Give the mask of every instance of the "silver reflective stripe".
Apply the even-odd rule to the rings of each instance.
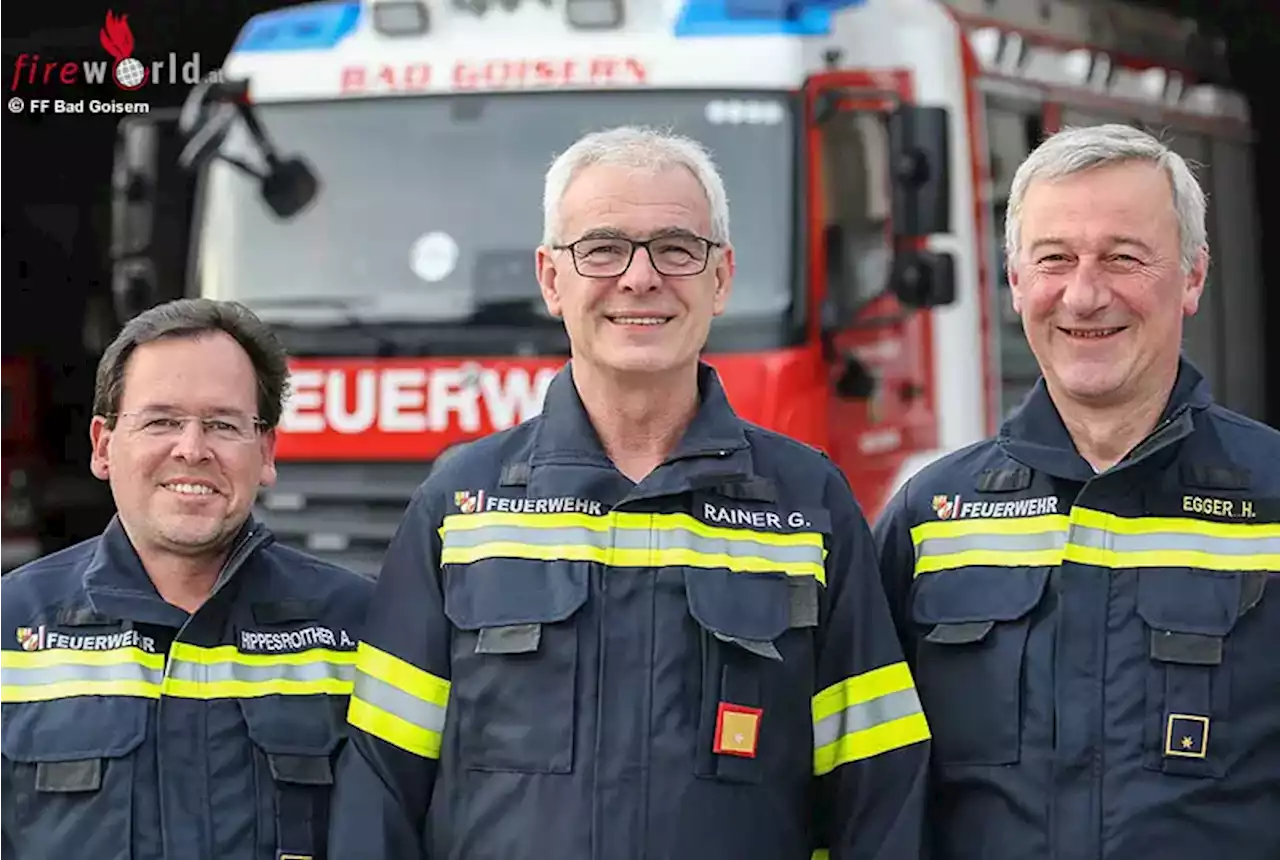
[[[355,669],[351,664],[322,661],[302,663],[282,663],[267,665],[252,665],[234,662],[199,663],[175,659],[171,663],[170,678],[197,683],[211,683],[231,681],[262,683],[276,680],[299,681],[319,681],[331,678],[352,682],[355,676]]]
[[[835,742],[844,736],[874,728],[901,718],[921,713],[922,707],[915,688],[908,688],[852,705],[817,722],[814,727],[814,748],[819,749]]]
[[[688,551],[704,555],[721,555],[733,558],[754,558],[785,564],[822,564],[824,560],[822,544],[784,546],[752,540],[746,536],[729,538],[703,536],[684,529],[640,529],[622,528],[598,530],[580,527],[533,528],[505,525],[460,529],[445,529],[443,537],[443,549],[472,549],[489,544],[499,543],[541,547],[584,546],[599,550]]]
[[[115,663],[94,665],[86,664],[62,663],[39,667],[4,667],[4,686],[9,687],[30,687],[58,683],[125,681],[140,682],[159,685],[163,679],[163,669],[153,669],[136,662]]]
[[[436,704],[416,697],[364,672],[357,672],[354,684],[353,697],[358,699],[426,731],[441,734],[444,729],[447,709]]]
[[[1043,532],[1023,534],[980,533],[950,537],[927,538],[919,542],[916,547],[917,557],[940,556],[970,551],[1017,552],[1034,552],[1063,549],[1067,541],[1066,533],[1060,530],[1048,530]]]
[[[1231,538],[1189,533],[1185,531],[1176,530],[1138,534],[1119,533],[1096,528],[1073,524],[1071,528],[1071,544],[1084,547],[1122,553],[1141,552],[1199,552],[1219,556],[1240,556],[1260,554],[1280,554],[1280,537]]]

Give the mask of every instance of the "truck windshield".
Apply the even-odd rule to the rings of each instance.
[[[767,346],[792,329],[796,229],[793,103],[786,93],[633,92],[629,93],[543,93],[376,99],[258,106],[259,119],[280,152],[304,154],[321,180],[321,193],[308,209],[288,222],[277,219],[260,199],[256,181],[223,162],[215,162],[203,177],[196,231],[196,288],[203,295],[242,301],[270,321],[375,328],[416,325],[433,329],[484,326],[561,327],[543,309],[535,280],[533,250],[541,240],[543,177],[554,156],[587,130],[626,124],[655,125],[695,137],[711,149],[727,185],[737,266],[729,307],[714,327],[752,335],[734,338],[733,348]],[[236,125],[221,150],[257,165],[260,160],[245,127]]]

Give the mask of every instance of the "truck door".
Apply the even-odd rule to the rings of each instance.
[[[952,302],[954,291],[954,263],[950,256],[926,252],[925,237],[949,230],[948,162],[945,110],[913,106],[907,73],[842,71],[814,77],[807,86],[812,300],[829,374],[829,445],[831,456],[843,468],[868,516],[876,516],[886,500],[897,472],[911,455],[937,446],[937,426],[932,379],[932,329],[930,315],[922,310]]]
[[[195,183],[193,175],[179,166],[178,156],[185,142],[178,132],[178,109],[170,109],[124,119],[118,127],[113,171],[111,240],[112,287],[117,316],[121,323],[150,307],[185,295]]]

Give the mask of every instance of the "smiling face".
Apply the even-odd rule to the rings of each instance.
[[[653,258],[665,272],[678,271],[689,265],[689,249],[697,247],[697,237],[710,237],[712,217],[706,194],[692,172],[678,167],[654,173],[598,164],[580,171],[560,201],[560,239],[565,245],[587,237],[605,240],[578,248],[577,267],[571,251],[540,247],[537,253],[537,273],[547,310],[563,319],[571,341],[574,361],[604,372],[660,374],[696,366],[713,318],[724,311],[730,291],[734,262],[731,247],[711,248],[705,270],[695,275],[663,275],[654,267]],[[654,258],[638,247],[627,270],[617,277],[591,277],[591,271],[613,271],[603,263],[625,261],[625,245],[617,239],[656,240],[651,247]]]
[[[256,430],[257,384],[251,359],[233,338],[221,332],[193,336],[169,337],[137,346],[128,359],[115,429],[108,428],[105,418],[95,417],[91,425],[94,475],[109,482],[123,526],[142,557],[158,552],[188,556],[220,553],[246,520],[259,487],[275,482],[274,433]],[[245,431],[243,440],[236,437],[236,427]],[[205,422],[180,420],[194,415]]]
[[[1181,267],[1179,230],[1169,178],[1155,163],[1133,161],[1096,168],[1055,180],[1036,180],[1030,184],[1023,202],[1019,251],[1009,270],[1014,308],[1020,314],[1028,340],[1054,396],[1101,408],[1135,402],[1172,383],[1179,357],[1184,316],[1196,313],[1208,264],[1207,252],[1201,251],[1189,272]]]

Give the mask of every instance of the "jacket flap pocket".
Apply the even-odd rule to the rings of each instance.
[[[239,701],[251,742],[270,756],[328,756],[345,736],[345,697],[316,695],[298,696],[283,695],[260,698],[244,698]]]
[[[142,744],[146,736],[150,702],[144,698],[102,696],[6,704],[2,729],[3,756],[15,762],[79,764],[86,761],[129,756]],[[84,781],[90,774],[91,766],[85,765],[87,769],[78,771],[54,769],[49,778],[55,781]]]
[[[691,616],[703,627],[720,638],[735,641],[756,652],[767,651],[763,656],[772,656],[776,653],[771,644],[791,626],[791,600],[789,577],[781,573],[736,573],[721,569],[687,568],[683,574]],[[752,647],[758,643],[769,643],[767,648]]]
[[[963,639],[959,634],[960,630],[975,632],[990,629],[989,625],[975,625],[975,622],[1008,622],[1018,620],[1029,614],[1042,600],[1049,577],[1049,569],[1045,567],[969,567],[920,575],[913,584],[912,617],[918,624],[960,626],[955,636],[945,636],[947,643],[954,644]]]
[[[458,629],[472,631],[490,628],[518,628],[524,625],[552,624],[564,621],[576,613],[588,600],[590,562],[493,558],[462,566],[447,567],[444,573],[444,612]],[[508,646],[517,641],[530,642],[528,631],[520,635],[518,629],[510,636],[491,638],[498,647]]]
[[[1142,568],[1137,571],[1137,612],[1151,629],[1169,634],[1182,634],[1167,639],[1169,646],[1179,649],[1189,646],[1195,651],[1194,637],[1207,637],[1211,641],[1218,641],[1230,633],[1239,617],[1244,602],[1242,591],[1243,578],[1241,574],[1204,571],[1185,568]]]
[[[268,752],[267,757],[272,777],[277,782],[301,785],[312,785],[327,786],[333,784],[333,769],[328,755],[297,755]]]

